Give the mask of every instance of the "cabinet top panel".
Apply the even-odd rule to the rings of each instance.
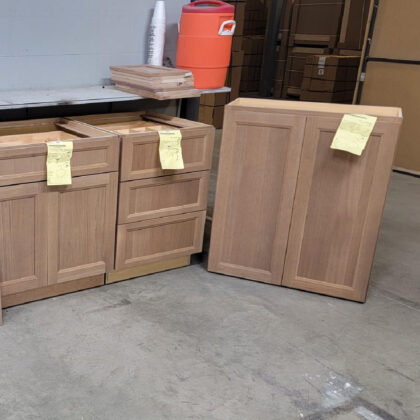
[[[0,124],[0,148],[5,147],[23,146],[32,145],[58,140],[74,140],[88,138],[95,138],[112,137],[112,134],[72,121],[66,120],[62,118],[54,118],[50,119],[37,119],[26,121],[5,122]]]
[[[175,117],[147,112],[129,112],[127,113],[119,113],[101,114],[73,117],[71,119],[85,123],[100,129],[126,136],[125,135],[155,132],[162,130],[188,128],[208,127],[204,124],[195,122]]]
[[[372,106],[362,105],[355,105],[328,103],[321,103],[297,101],[290,101],[266,99],[243,98],[239,98],[229,104],[230,107],[260,108],[268,111],[291,112],[298,112],[316,114],[323,114],[327,113],[332,114],[349,114],[354,113],[374,115],[374,116],[397,119],[402,119],[402,109],[397,107]]]

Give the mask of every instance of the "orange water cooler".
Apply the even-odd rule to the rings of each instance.
[[[235,30],[234,11],[234,6],[218,0],[200,0],[183,6],[180,23],[177,53],[177,68],[190,70],[193,74],[195,87],[199,89],[216,89],[224,86],[231,53],[232,39]]]

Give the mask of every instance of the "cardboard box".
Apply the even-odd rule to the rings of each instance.
[[[304,90],[319,92],[335,92],[350,91],[350,90],[354,91],[356,83],[356,81],[347,81],[327,80],[323,80],[308,78],[304,78],[301,85],[301,89]]]
[[[232,41],[232,52],[239,51],[241,51],[243,48],[243,37],[242,35],[238,36],[234,35]]]
[[[242,73],[243,67],[239,66],[240,67],[230,67],[228,70],[227,76],[226,85],[231,87],[230,97],[230,101],[233,101],[235,99],[239,97],[240,91],[240,86],[242,75]]]
[[[235,20],[236,22],[235,35],[242,35],[244,34],[245,20],[245,4],[246,3],[242,2],[241,3],[237,3],[233,6],[235,6]]]
[[[317,102],[338,103],[351,103],[353,98],[353,90],[349,91],[339,92],[314,92],[310,91],[302,90],[300,96],[300,100],[305,101]]]
[[[274,83],[273,94],[273,98],[279,99],[280,97],[281,99],[283,84],[283,80],[275,80]]]
[[[213,93],[205,94],[201,95],[200,100],[200,105],[213,106],[223,106],[229,102],[230,97],[229,93],[228,93],[222,92],[224,93]]]
[[[341,49],[354,50],[361,50],[363,46],[369,12],[370,4],[371,0],[345,0],[345,5],[342,18],[340,35],[337,47]]]
[[[224,110],[224,106],[219,106],[211,107],[213,106],[200,105],[199,110],[199,121],[206,124],[213,125],[217,130],[223,127]]]
[[[354,67],[358,67],[360,63],[360,56],[352,56],[334,55],[331,54],[327,55],[314,55],[308,58],[307,59],[306,63],[315,65],[320,66],[333,66]]]
[[[327,45],[331,48],[334,47],[339,33],[344,4],[344,0],[296,0],[293,10],[291,26],[291,45],[302,44],[323,45]]]
[[[304,71],[304,77],[323,80],[349,81],[356,81],[358,73],[358,67],[350,67],[330,66],[320,67],[313,65],[306,65]]]
[[[244,51],[242,50],[240,51],[233,51],[231,54],[231,61],[230,65],[233,67],[235,67],[242,66],[244,63]]]

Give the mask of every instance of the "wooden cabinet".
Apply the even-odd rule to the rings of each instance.
[[[0,123],[0,308],[43,298],[104,284],[106,273],[107,282],[111,282],[187,265],[191,254],[201,252],[207,201],[208,184],[214,138],[214,128],[203,124],[152,113],[135,112],[120,114],[107,114],[65,119],[61,118]],[[45,143],[54,140],[73,141],[73,155],[71,161],[72,185],[49,187],[46,182],[46,168],[47,148]],[[159,131],[165,129],[180,129],[182,134],[182,146],[185,169],[173,171],[161,170],[159,155]]]
[[[46,142],[54,140],[73,140],[72,177],[107,172],[118,171],[119,159],[119,140],[116,135],[75,122],[59,118],[0,123],[0,186],[46,180],[46,163],[47,151]]]
[[[206,209],[209,175],[208,171],[202,171],[185,174],[167,176],[126,182],[120,183],[120,193],[118,217],[119,224],[134,222],[144,220]]]
[[[86,278],[105,273],[113,268],[118,177],[117,173],[108,173],[74,178],[71,186],[59,187],[49,187],[44,183],[33,183],[16,186],[0,187],[0,236],[2,240],[0,244],[0,281],[3,297],[59,283]]]
[[[191,255],[201,251],[202,247],[203,236],[205,217],[205,211],[201,211],[172,216],[164,217],[140,222],[118,225],[117,238],[116,269],[119,270],[165,259]]]
[[[377,123],[367,146],[361,157],[329,148],[340,122],[340,118],[324,117],[308,117],[294,206],[286,264],[283,280],[283,285],[331,295],[359,301],[365,300],[381,217],[389,179],[399,125],[382,122]]]
[[[178,118],[145,112],[106,114],[74,117],[78,122],[91,125],[119,136],[121,144],[121,158],[115,271],[107,272],[108,283],[168,269],[188,265],[190,255],[201,251],[202,247],[209,176],[209,170],[211,166],[214,137],[214,128],[207,125]],[[185,169],[175,170],[162,170],[159,155],[159,130],[180,129],[182,136],[182,150]]]
[[[106,273],[113,269],[114,259],[115,232],[117,199],[118,173],[107,173],[74,178],[71,186],[52,188],[48,195],[49,208],[48,237],[49,248],[48,255],[48,284],[64,282]]]
[[[219,170],[208,270],[359,301],[365,301],[367,288],[401,120],[400,109],[329,104],[321,104],[245,99],[239,99],[226,107],[226,115]],[[364,153],[360,157],[329,148],[344,113],[363,113],[379,116]]]
[[[29,121],[0,123],[0,186],[0,220],[0,284],[4,307],[28,301],[103,284],[105,271],[113,269],[115,248],[115,236],[119,155],[119,139],[116,135],[79,123],[63,119],[43,119]],[[44,182],[31,182],[46,179],[46,164],[47,148],[45,143],[54,140],[73,140],[74,152],[71,162],[72,170],[72,186],[50,187]]]
[[[280,283],[284,262],[294,195],[305,126],[305,116],[259,112],[229,108],[225,120],[219,170],[215,210],[213,221],[209,270],[271,283]]]
[[[33,183],[24,185],[0,187],[0,283],[3,296],[45,286],[47,285],[47,247],[48,203],[45,183]]]

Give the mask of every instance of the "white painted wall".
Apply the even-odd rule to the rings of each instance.
[[[0,0],[0,90],[61,88],[94,85],[100,84],[110,77],[109,65],[141,64],[146,62],[148,30],[155,0]],[[177,28],[182,6],[190,0],[166,0],[167,30],[165,53],[174,61],[176,49]]]

